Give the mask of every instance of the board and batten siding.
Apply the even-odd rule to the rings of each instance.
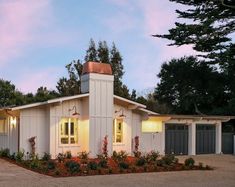
[[[48,109],[45,105],[45,107],[37,107],[33,108],[23,109],[20,112],[20,150],[25,150],[23,151],[31,153],[31,146],[29,142],[29,138],[36,136],[35,142],[36,142],[35,148],[36,146],[36,153],[40,155],[38,156],[42,156],[45,152],[49,153],[49,124]]]
[[[13,126],[10,124],[10,116],[2,113],[0,113],[0,117],[3,118],[5,118],[6,128],[6,133],[0,133],[0,149],[6,149],[6,148],[10,149],[10,152],[11,154],[18,151],[18,120],[17,123],[15,126]]]
[[[49,142],[50,152],[53,158],[54,158],[60,153],[64,153],[68,151],[71,151],[72,155],[77,156],[77,153],[83,151],[88,151],[88,144],[89,138],[88,134],[89,130],[88,107],[88,98],[84,98],[82,99],[75,99],[67,101],[53,105],[50,106],[50,138]],[[66,118],[73,117],[72,114],[75,111],[69,111],[69,109],[72,109],[75,105],[76,107],[76,111],[81,114],[80,115],[78,119],[78,144],[76,145],[61,145],[60,142],[60,123],[62,118]]]

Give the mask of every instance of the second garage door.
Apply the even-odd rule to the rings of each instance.
[[[196,129],[196,154],[210,154],[215,153],[215,138],[216,140],[215,133],[215,125],[201,124],[197,124]]]
[[[166,154],[178,154],[176,155],[184,154],[184,155],[188,154],[188,126],[185,124],[165,124],[165,150]]]

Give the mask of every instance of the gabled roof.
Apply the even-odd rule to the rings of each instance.
[[[146,106],[137,102],[133,101],[130,100],[116,95],[114,95],[114,102],[116,99],[117,103],[131,105],[136,107],[137,108],[146,108]]]
[[[54,99],[48,100],[49,101],[35,103],[24,105],[11,108],[13,110],[19,110],[27,108],[37,107],[40,106],[54,103],[61,102],[69,100],[77,99],[79,98],[88,97],[89,95],[89,93],[85,93],[87,94],[81,94],[73,96],[62,97]]]

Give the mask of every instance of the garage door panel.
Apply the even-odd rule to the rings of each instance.
[[[187,125],[183,124],[166,124],[165,139],[165,150],[166,154],[172,154],[170,153],[179,154],[188,154],[188,129]]]
[[[197,124],[196,131],[196,154],[210,154],[215,153],[215,127],[214,125],[202,124]]]

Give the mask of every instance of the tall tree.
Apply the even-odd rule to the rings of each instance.
[[[157,100],[161,103],[165,103],[170,108],[172,113],[195,114],[226,114],[225,106],[228,104],[224,90],[226,89],[224,83],[223,77],[212,67],[207,64],[207,63],[200,61],[194,57],[190,57],[185,57],[178,59],[173,59],[168,62],[163,64],[160,73],[157,75],[160,79],[160,83],[156,87],[154,95]]]
[[[36,94],[35,94],[33,99],[35,103],[36,102],[41,102],[46,101],[50,99],[52,99],[58,97],[58,94],[53,90],[48,90],[47,87],[44,87],[42,86],[38,88]]]
[[[106,41],[99,41],[98,44],[97,54],[98,56],[98,61],[104,63],[110,63],[109,54],[109,49]]]
[[[97,52],[96,45],[93,39],[90,39],[90,41],[88,49],[87,48],[85,59],[84,57],[85,62],[90,61],[95,61],[95,63],[98,59],[97,56]]]
[[[224,93],[221,96],[220,100],[225,100],[228,105],[223,107],[234,106],[235,90],[235,57],[234,53],[235,49],[235,44],[232,38],[235,30],[235,13],[234,9],[230,6],[225,6],[220,0],[216,1],[210,0],[203,1],[191,0],[171,0],[169,1],[190,7],[186,10],[176,10],[176,12],[181,20],[185,20],[185,22],[176,22],[175,27],[169,30],[169,33],[165,34],[157,34],[153,36],[167,39],[173,42],[168,45],[174,45],[178,46],[192,44],[195,51],[201,52],[200,57],[204,58],[207,61],[202,63],[207,63],[216,68],[221,77],[219,81],[223,81],[225,89],[223,89]],[[225,110],[218,108],[220,112]],[[208,94],[208,100],[210,100],[210,96]]]

